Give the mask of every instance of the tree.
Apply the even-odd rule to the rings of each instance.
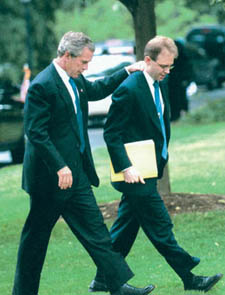
[[[47,1],[43,0],[32,0],[24,5],[22,0],[1,0],[0,13],[0,26],[1,24],[0,45],[1,49],[0,54],[0,71],[3,64],[10,64],[11,71],[8,71],[7,74],[14,83],[21,81],[23,73],[23,66],[27,61],[27,55],[26,44],[28,36],[26,30],[25,5],[29,5],[30,23],[30,33],[29,37],[31,42],[33,55],[32,53],[33,74],[34,75],[47,65],[56,51],[57,41],[54,32],[55,11],[59,8],[73,3],[73,0],[51,0]]]
[[[136,47],[137,53],[137,60],[143,59],[143,53],[144,47],[148,40],[154,36],[155,36],[157,31],[156,20],[155,6],[156,4],[155,0],[118,0],[128,9],[132,16],[135,34]],[[189,21],[191,25],[194,21],[198,22],[200,18],[200,15],[208,15],[212,14],[212,9],[214,15],[216,15],[219,22],[224,22],[225,4],[225,0],[209,0],[205,1],[199,0],[184,0],[187,9],[191,9],[196,13],[192,16],[196,18],[195,20],[191,19]],[[165,2],[165,0],[157,0],[157,6],[161,3]],[[184,24],[188,25],[186,18]],[[170,21],[167,17],[167,23]]]
[[[155,6],[155,0],[118,0],[125,5],[131,14],[133,19],[134,28],[135,34],[136,50],[136,54],[137,60],[139,60],[143,59],[143,56],[144,48],[148,40],[152,38],[152,37],[156,35],[156,29]]]

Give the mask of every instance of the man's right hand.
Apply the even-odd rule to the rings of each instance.
[[[145,182],[143,178],[139,172],[140,171],[137,171],[135,167],[132,166],[123,171],[124,177],[126,183],[136,183],[141,182],[139,183],[145,184]]]
[[[71,188],[73,181],[72,173],[70,169],[68,169],[70,168],[66,166],[64,167],[57,172],[59,180],[58,178],[58,186],[62,189],[66,189]]]

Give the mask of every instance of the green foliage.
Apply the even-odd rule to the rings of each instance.
[[[66,32],[71,30],[80,31],[85,33],[90,36],[95,42],[100,41],[111,38],[116,38],[133,39],[133,34],[132,21],[131,16],[124,6],[117,0],[106,1],[104,0],[99,0],[91,5],[87,5],[86,9],[80,9],[76,6],[74,10],[66,12],[58,10],[56,14],[56,24],[55,29],[58,39]]]
[[[216,23],[216,15],[210,15],[206,12],[199,13],[199,10],[190,7],[185,5],[185,0],[180,0],[174,1],[168,0],[164,0],[157,4],[156,7],[157,32],[159,34],[160,34],[172,37],[170,38],[184,37],[188,29],[193,25],[203,23]],[[207,6],[206,2],[203,6]],[[167,13],[162,13],[162,11],[165,12]]]
[[[56,16],[57,21],[56,24],[55,29],[58,39],[67,31],[72,30],[82,31],[91,36],[95,42],[107,39],[113,38],[134,39],[133,24],[131,15],[125,7],[117,0],[106,1],[104,0],[99,0],[92,4],[88,3],[85,9],[81,9],[77,7],[73,10],[66,12],[58,10]],[[157,33],[166,35],[173,38],[184,37],[190,26],[201,23],[217,23],[216,12],[212,14],[212,7],[206,2],[192,2],[192,5],[186,3],[187,0],[180,0],[176,1],[166,0],[156,2]]]
[[[23,57],[22,59],[23,54],[22,52],[24,49],[21,41],[23,41],[26,32],[22,16],[22,9],[21,4],[13,5],[15,4],[13,0],[1,0],[0,17],[0,25],[2,33],[0,35],[0,44],[1,48],[0,53],[0,63],[1,65],[6,63],[9,64],[9,61],[13,65],[15,71],[15,65],[19,64],[23,62]],[[16,76],[12,75],[12,73],[9,73],[9,77],[14,81],[16,80]]]
[[[33,50],[33,76],[41,70],[55,57],[57,44],[62,35],[68,30],[82,31],[91,36],[95,42],[111,38],[134,39],[133,21],[131,15],[126,8],[120,1],[116,0],[104,1],[106,0],[88,0],[84,1],[64,0],[33,0],[29,3],[30,13],[31,32],[30,36]],[[156,7],[157,27],[158,33],[167,35],[173,38],[183,37],[190,26],[197,23],[216,23],[217,21],[224,22],[224,15],[221,9],[222,1],[216,0],[210,5],[210,1],[194,0],[180,0],[176,1],[168,0],[155,0]],[[1,49],[0,54],[0,64],[6,63],[11,64],[11,70],[9,75],[14,82],[21,83],[23,72],[23,66],[27,61],[27,54],[26,43],[27,37],[25,15],[25,7],[20,0],[2,0],[0,10],[0,23],[1,27],[0,42]]]
[[[197,110],[192,112],[185,117],[183,119],[184,122],[187,122],[195,124],[198,123],[204,123],[221,122],[225,122],[225,99],[223,98],[211,101],[206,105],[202,107],[197,109]]]
[[[34,75],[47,65],[56,51],[56,46],[57,44],[54,33],[54,16],[55,10],[61,6],[62,0],[52,0],[48,1],[40,0],[31,0],[29,4],[24,4],[20,1],[10,0],[1,0],[0,19],[0,23],[1,27],[0,42],[1,49],[0,54],[0,64],[4,64],[6,63],[10,64],[13,69],[13,75],[9,73],[11,80],[20,84],[23,73],[23,67],[24,63],[27,63],[27,43],[26,18],[25,14],[27,6],[30,14],[30,36],[33,52],[33,56],[32,60],[33,66],[33,73]]]

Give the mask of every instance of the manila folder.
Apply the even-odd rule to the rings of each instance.
[[[132,164],[141,174],[143,178],[150,178],[157,177],[158,175],[157,165],[156,160],[155,145],[153,140],[145,140],[143,141],[139,141],[125,144],[125,148],[129,158]],[[110,163],[110,169],[111,181],[113,182],[124,181],[124,177],[123,172],[115,173],[112,163],[111,161]]]

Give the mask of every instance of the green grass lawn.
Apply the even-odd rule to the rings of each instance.
[[[224,194],[225,148],[225,123],[220,123],[205,125],[183,125],[177,124],[172,127],[172,138],[170,148],[170,175],[173,192],[188,192],[201,193]],[[63,221],[59,221],[54,229],[50,242],[43,271],[39,295],[83,295],[88,294],[88,286],[95,273],[95,267],[88,255],[71,233]],[[11,292],[21,229],[29,209],[29,198],[20,188],[22,165],[17,165],[0,169],[0,206],[1,210],[0,219],[0,294],[9,295]],[[195,270],[196,274],[212,275],[218,272],[225,273],[225,237],[224,233],[225,217],[224,211],[214,211],[216,212],[184,214],[173,216],[174,230],[179,243],[192,255],[199,256],[202,262]],[[127,260],[135,274],[130,283],[140,286],[150,283],[156,284],[157,288],[152,294],[161,295],[185,295],[200,294],[196,292],[184,292],[182,284],[179,279],[149,242],[141,230],[138,238]],[[99,149],[94,152],[95,161],[102,185],[95,192],[98,202],[111,201],[121,196],[109,186],[109,178],[108,157],[105,149]],[[225,278],[208,294],[217,295],[225,294]],[[106,224],[110,226],[111,220]]]
[[[225,195],[225,179],[224,175],[225,169],[225,122],[217,123],[203,125],[180,125],[172,126],[172,135],[170,147],[170,158],[169,165],[171,180],[172,192],[189,192],[198,193],[221,194]]]

